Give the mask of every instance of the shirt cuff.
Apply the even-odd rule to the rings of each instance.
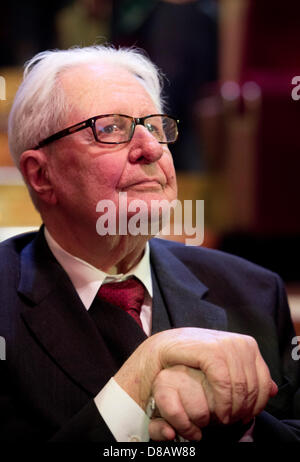
[[[117,383],[112,377],[107,384],[103,388],[94,399],[94,401],[104,421],[115,438],[117,442],[149,442],[149,437],[148,427],[149,425],[149,419],[143,410]]]

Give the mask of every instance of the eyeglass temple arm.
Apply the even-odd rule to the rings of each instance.
[[[36,150],[48,144],[61,138],[69,135],[79,131],[91,125],[91,120],[83,122],[80,123],[65,129],[43,140],[36,146],[32,149]]]

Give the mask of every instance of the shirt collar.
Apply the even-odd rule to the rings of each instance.
[[[124,280],[130,276],[134,276],[142,282],[146,288],[151,299],[153,296],[150,261],[150,251],[148,241],[146,245],[144,254],[142,258],[135,267],[125,274],[110,275],[100,270],[81,259],[72,255],[63,249],[54,239],[46,228],[44,229],[45,238],[51,251],[57,260],[67,273],[73,284],[78,294],[86,309],[89,309],[99,289],[104,282],[108,282]]]

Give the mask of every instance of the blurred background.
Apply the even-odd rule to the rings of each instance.
[[[117,46],[135,46],[143,49],[164,73],[167,112],[180,119],[180,138],[172,150],[178,175],[179,200],[205,200],[205,236],[203,245],[239,255],[279,273],[285,282],[298,335],[300,334],[300,211],[298,206],[300,198],[299,178],[300,168],[300,99],[292,98],[292,79],[300,74],[300,0],[128,0],[28,0],[2,1],[0,21],[0,241],[11,234],[39,226],[41,220],[31,203],[22,179],[11,161],[7,143],[7,118],[14,95],[21,79],[23,63],[37,52],[47,49],[100,44],[110,42]],[[170,235],[171,239],[182,240],[186,238]]]

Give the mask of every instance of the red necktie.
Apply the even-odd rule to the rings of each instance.
[[[101,285],[97,295],[104,300],[108,302],[121,308],[133,317],[138,324],[142,327],[142,324],[140,318],[141,307],[144,299],[145,290],[143,284],[139,280],[134,277],[132,277],[124,281],[107,283]]]

